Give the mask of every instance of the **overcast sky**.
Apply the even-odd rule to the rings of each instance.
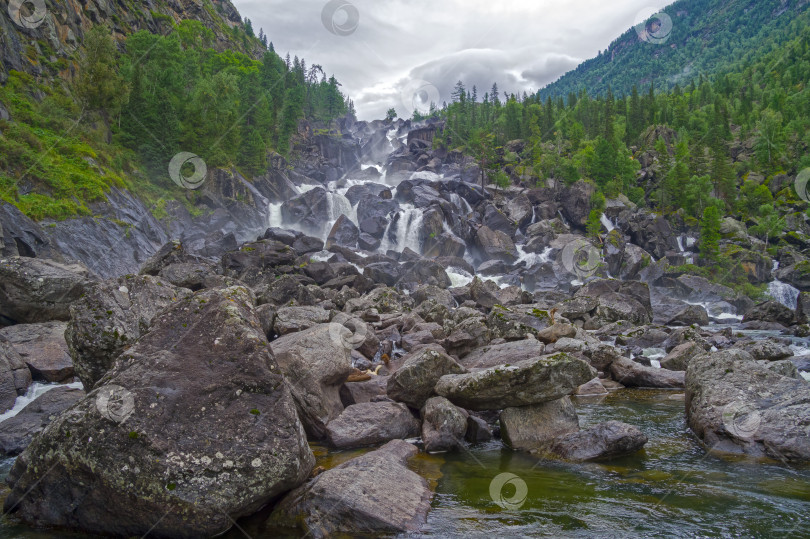
[[[252,20],[256,33],[262,27],[282,57],[287,52],[323,66],[328,75],[335,74],[355,103],[360,120],[382,119],[389,107],[395,107],[400,115],[410,117],[414,108],[422,107],[421,101],[448,101],[453,87],[460,78],[469,88],[477,84],[480,98],[497,81],[501,92],[515,93],[540,89],[580,63],[607,48],[610,42],[639,21],[642,13],[646,17],[672,1],[667,0],[529,0],[309,0],[232,0],[243,16]]]

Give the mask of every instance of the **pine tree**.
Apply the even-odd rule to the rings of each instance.
[[[701,256],[705,262],[709,263],[716,262],[719,254],[719,248],[721,217],[719,209],[713,205],[709,205],[703,212],[703,218],[701,223],[700,242],[699,248]]]

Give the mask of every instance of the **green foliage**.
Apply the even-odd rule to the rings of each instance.
[[[717,261],[719,249],[721,215],[719,210],[716,205],[709,205],[703,212],[703,217],[701,225],[699,248],[701,256],[704,260],[711,262]]]
[[[587,236],[594,239],[598,238],[601,231],[601,221],[602,211],[598,209],[593,209],[589,214],[586,226],[586,230]]]

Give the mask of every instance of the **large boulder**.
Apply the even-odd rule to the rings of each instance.
[[[84,390],[65,386],[61,386],[45,392],[22,409],[17,415],[0,422],[0,455],[7,457],[15,456],[21,453],[30,443],[34,436],[42,431],[57,416],[85,396]]]
[[[684,372],[651,367],[647,367],[628,358],[620,357],[613,360],[609,368],[614,380],[627,387],[664,388],[684,388]]]
[[[155,316],[164,309],[192,295],[190,290],[173,286],[153,276],[143,275],[122,277],[114,280],[100,282],[89,288],[85,295],[71,306],[71,319],[66,328],[65,337],[76,373],[88,392],[95,384],[112,366],[115,360],[126,347],[130,346],[143,334],[147,332]]]
[[[790,361],[770,362],[756,360],[744,350],[731,349],[702,355],[690,361],[686,377],[686,408],[688,424],[699,438],[711,449],[760,457],[768,457],[787,462],[810,461],[810,384],[803,379]]]
[[[434,388],[441,377],[448,374],[461,374],[467,371],[453,359],[435,347],[426,347],[418,350],[410,354],[405,361],[388,379],[387,393],[390,398],[396,401],[402,402],[416,409],[421,409],[429,398],[434,395]]]
[[[344,214],[341,214],[332,227],[329,233],[326,241],[325,248],[328,249],[334,245],[338,245],[350,248],[356,248],[358,241],[360,232],[356,225]]]
[[[289,386],[302,421],[308,434],[313,437],[321,439],[326,436],[326,424],[340,415],[344,408],[339,395],[340,387],[352,372],[350,341],[354,336],[348,328],[338,323],[319,325],[301,332],[293,333],[280,338],[272,343],[272,350]]]
[[[276,311],[273,326],[273,333],[278,336],[282,336],[293,333],[305,330],[318,325],[330,322],[330,313],[321,307],[302,306],[304,307],[283,307]]]
[[[394,440],[377,450],[353,459],[323,473],[285,496],[275,508],[268,522],[270,526],[288,528],[295,535],[319,538],[338,536],[375,536],[418,532],[426,523],[432,495],[426,480],[408,468],[408,460],[419,452],[415,446],[401,440]]]
[[[127,350],[95,390],[53,420],[18,458],[7,478],[11,489],[4,508],[30,524],[78,529],[87,533],[120,536],[200,537],[218,535],[230,528],[236,519],[251,514],[308,477],[315,463],[290,394],[255,315],[253,296],[243,286],[200,292],[188,301],[194,310],[181,303],[157,317],[150,332]]]
[[[781,324],[784,326],[790,326],[794,321],[795,315],[793,310],[775,301],[767,301],[757,305],[745,313],[743,320],[744,323],[753,321],[774,322]]]
[[[517,250],[513,241],[508,235],[501,231],[493,230],[487,226],[483,226],[478,229],[475,238],[475,242],[479,252],[480,256],[483,261],[496,260],[501,260],[510,263],[514,262],[517,258]]]
[[[691,341],[687,341],[677,346],[665,357],[660,362],[662,368],[675,371],[686,371],[689,363],[694,357],[705,353],[705,349],[699,344]]]
[[[429,452],[440,452],[454,450],[461,446],[467,430],[469,413],[457,407],[443,397],[433,397],[428,399],[421,411],[422,424],[421,431],[425,450]]]
[[[547,450],[557,437],[579,431],[579,425],[577,413],[569,397],[565,396],[559,399],[535,405],[506,408],[500,414],[501,435],[505,443],[514,450],[537,451]]]
[[[348,449],[380,444],[395,439],[404,439],[418,436],[419,430],[419,423],[405,404],[381,401],[356,404],[348,406],[337,418],[329,422],[326,428],[328,441],[334,447],[341,449]]]
[[[77,264],[71,265],[63,264],[49,260],[21,257],[17,256],[0,259],[0,321],[5,320],[15,323],[33,323],[57,320],[65,321],[69,319],[69,305],[79,299],[93,280],[87,268]]]
[[[468,369],[484,369],[501,365],[513,364],[531,357],[539,357],[544,354],[545,348],[543,343],[535,339],[524,340],[486,346],[476,349],[461,360],[461,364]]]
[[[634,453],[641,449],[648,441],[648,437],[636,427],[617,421],[608,421],[580,431],[571,433],[561,437],[554,442],[551,451],[566,460],[581,462],[614,458]]]
[[[0,329],[0,339],[8,342],[22,358],[30,370],[34,380],[49,382],[72,382],[74,375],[74,366],[70,356],[65,338],[66,323],[55,321],[35,324],[21,324]]]
[[[508,366],[498,366],[465,374],[447,375],[440,378],[435,389],[437,394],[445,397],[458,406],[472,410],[499,410],[505,408],[532,405],[559,399],[573,392],[576,388],[594,378],[598,373],[584,361],[564,353],[521,361]]]
[[[14,407],[17,397],[25,394],[32,381],[31,373],[23,358],[11,344],[0,338],[0,414]]]
[[[591,199],[596,190],[596,186],[594,184],[580,180],[564,190],[561,196],[560,204],[563,214],[569,223],[579,228],[584,228],[591,210]]]

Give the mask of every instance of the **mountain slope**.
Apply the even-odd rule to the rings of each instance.
[[[610,44],[609,48],[598,56],[583,63],[539,92],[542,99],[568,96],[571,92],[578,93],[585,89],[592,95],[603,95],[609,86],[616,95],[629,95],[633,86],[645,87],[652,83],[659,89],[669,89],[678,84],[682,86],[702,76],[709,77],[733,64],[741,61],[755,59],[795,36],[807,24],[808,0],[681,0],[662,10],[667,16],[649,23],[662,23],[659,33],[661,43],[652,38],[642,39],[643,35],[632,28]],[[666,31],[671,20],[671,33]],[[656,26],[648,26],[654,33]]]

